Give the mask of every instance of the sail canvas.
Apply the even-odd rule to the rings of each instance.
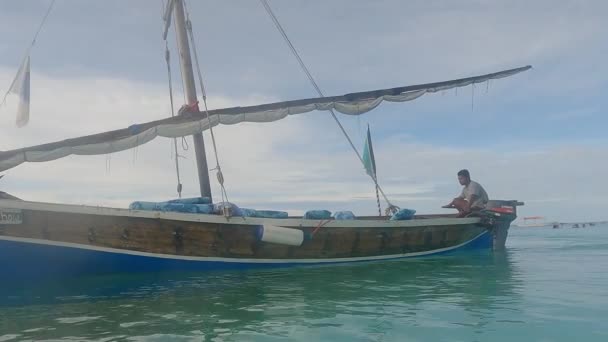
[[[30,102],[30,58],[28,54],[24,60],[9,90],[9,94],[14,94],[19,97],[19,101],[16,118],[16,124],[19,128],[25,126],[29,122]]]

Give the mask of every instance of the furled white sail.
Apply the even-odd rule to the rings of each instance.
[[[507,70],[491,74],[449,81],[356,93],[339,96],[307,99],[267,104],[255,106],[226,108],[209,111],[209,121],[204,112],[188,113],[177,117],[131,126],[125,129],[103,133],[10,151],[0,152],[0,172],[15,167],[25,162],[45,162],[73,155],[89,155],[106,154],[130,149],[148,142],[159,136],[170,138],[187,136],[206,130],[211,126],[237,124],[243,122],[273,122],[289,116],[319,110],[328,110],[333,109],[341,113],[351,115],[359,115],[377,107],[383,102],[402,102],[414,100],[427,93],[432,93],[506,77],[528,70],[530,66]]]

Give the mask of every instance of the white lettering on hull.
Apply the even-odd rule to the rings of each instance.
[[[22,216],[22,211],[18,209],[0,209],[0,225],[4,224],[8,225],[9,224],[22,224],[23,217]]]

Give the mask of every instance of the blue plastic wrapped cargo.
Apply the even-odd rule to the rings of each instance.
[[[305,213],[303,218],[305,219],[318,220],[330,219],[331,217],[331,212],[327,210],[310,210]]]
[[[195,213],[202,214],[211,214],[213,211],[213,206],[209,204],[194,204],[186,203],[164,202],[152,202],[136,201],[130,204],[129,209],[134,210],[160,211],[169,212]]]
[[[264,218],[270,218],[281,219],[288,218],[288,213],[283,211],[263,210],[256,210],[255,217]]]
[[[136,202],[132,202],[129,206],[129,209],[134,210],[151,210],[149,211],[157,210],[157,202],[156,202],[134,201]]]
[[[191,198],[187,198],[175,199],[167,201],[167,202],[172,203],[196,204],[211,204],[211,199],[207,197],[195,197]]]
[[[288,218],[288,213],[286,212],[281,211],[265,210],[258,210],[246,208],[240,208],[240,209],[242,216],[246,217],[267,218],[275,218],[277,219]]]
[[[256,217],[256,212],[258,212],[254,209],[242,208],[240,208],[242,216],[247,217]]]
[[[337,220],[352,220],[357,219],[352,211],[338,211],[333,214],[334,219]]]
[[[213,214],[213,206],[209,204],[198,204],[180,203],[176,203],[162,202],[158,204],[158,210],[168,212],[196,213],[197,214]]]
[[[391,217],[390,220],[409,220],[413,218],[416,212],[416,210],[410,209],[401,209]]]

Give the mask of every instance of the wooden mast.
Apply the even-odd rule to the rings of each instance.
[[[193,71],[184,10],[184,5],[182,0],[173,0],[173,7],[174,21],[177,38],[177,44],[180,57],[180,64],[187,104],[192,105],[198,110],[196,90]],[[212,198],[207,161],[203,136],[202,133],[196,133],[193,136],[198,173],[200,192],[202,197]]]

